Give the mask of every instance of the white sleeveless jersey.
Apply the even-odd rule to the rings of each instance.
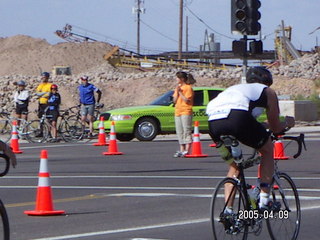
[[[222,92],[215,98],[208,103],[207,107],[206,112],[209,117],[209,121],[212,120],[227,118],[229,114],[232,109],[237,110],[251,111],[254,117],[256,117],[262,113],[263,108],[257,108],[254,103],[260,99],[264,89],[268,87],[264,84],[256,83],[251,83],[249,84],[240,84],[232,86],[228,88]]]

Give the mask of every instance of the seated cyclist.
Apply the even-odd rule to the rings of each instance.
[[[51,122],[52,127],[51,132],[52,138],[51,142],[56,142],[58,141],[57,136],[57,120],[59,116],[59,109],[61,102],[61,97],[59,93],[58,92],[58,87],[56,84],[52,84],[51,87],[51,91],[48,98],[48,109],[46,114]]]
[[[209,102],[206,111],[209,117],[209,133],[214,142],[219,143],[221,135],[231,135],[235,137],[242,143],[258,150],[262,154],[261,167],[260,199],[259,206],[261,210],[268,210],[272,203],[269,199],[270,186],[274,171],[273,146],[271,139],[270,134],[263,125],[256,120],[258,109],[266,109],[267,119],[269,127],[273,133],[277,134],[285,131],[294,126],[295,122],[294,117],[285,117],[285,122],[280,122],[279,117],[280,113],[278,99],[274,90],[270,88],[273,82],[272,74],[265,67],[251,67],[246,74],[246,79],[247,83],[231,86],[221,93],[214,99]],[[229,163],[229,170],[227,176],[229,177],[238,176],[238,171],[236,165],[231,157]],[[231,189],[227,189],[225,194],[230,194]]]

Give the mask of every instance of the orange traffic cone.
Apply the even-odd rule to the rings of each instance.
[[[199,121],[195,121],[194,131],[193,138],[192,149],[192,153],[190,154],[185,155],[185,157],[190,158],[205,157],[209,156],[207,154],[203,154],[202,151],[201,143],[200,142],[199,125]]]
[[[278,140],[274,142],[274,159],[277,160],[285,160],[290,159],[288,158],[290,157],[285,155],[283,143],[279,140]]]
[[[50,174],[48,170],[48,155],[47,150],[42,150],[41,152],[40,161],[40,165],[39,176],[37,193],[36,200],[36,206],[35,210],[24,211],[25,214],[30,215],[41,216],[58,215],[63,214],[66,212],[63,210],[53,210],[52,193],[49,181]]]
[[[12,130],[11,143],[10,145],[12,149],[13,153],[20,154],[24,152],[19,149],[19,140],[17,128],[17,121],[13,121],[12,126]]]
[[[99,130],[98,142],[93,144],[93,146],[108,146],[109,144],[108,142],[107,144],[105,131],[104,124],[104,117],[100,117]]]
[[[114,121],[112,121],[111,124],[109,144],[108,152],[104,152],[101,154],[106,155],[120,155],[124,154],[122,152],[118,152],[117,142],[116,138],[115,125]]]
[[[213,144],[209,144],[209,147],[216,147],[217,146],[216,143],[211,143]]]

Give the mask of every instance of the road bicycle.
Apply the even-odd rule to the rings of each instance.
[[[238,158],[232,154],[239,169],[239,175],[232,178],[227,177],[218,183],[213,194],[211,204],[211,223],[214,239],[247,239],[249,233],[259,236],[262,230],[262,223],[265,219],[269,234],[272,239],[297,239],[299,233],[301,217],[300,201],[296,185],[287,173],[280,171],[277,164],[279,160],[275,160],[275,171],[271,185],[270,193],[270,197],[273,207],[267,211],[262,211],[258,208],[259,202],[259,188],[253,186],[247,183],[244,172],[245,169],[251,167],[260,163],[261,157],[256,150],[248,159]],[[298,136],[282,136],[273,138],[280,140],[285,139],[297,142],[298,146],[297,153],[292,157],[297,158],[301,153],[303,145],[306,151],[303,133]],[[221,136],[221,142],[217,145],[223,144],[228,148],[237,147],[240,143],[232,136]],[[258,191],[254,199],[252,193]],[[226,209],[231,206],[233,211]],[[257,186],[259,186],[259,179],[257,179]],[[224,191],[230,192],[229,196]]]
[[[16,156],[14,154],[9,147],[5,143],[1,142],[0,143],[0,177],[1,177],[5,176],[8,172],[10,167],[10,159],[11,161],[13,166],[17,165],[16,164],[16,160],[14,156]],[[9,221],[6,209],[1,199],[0,200],[0,217],[2,221],[2,224],[0,224],[0,239],[7,240],[11,239],[10,238],[10,228]],[[10,156],[13,158],[8,157]]]
[[[12,129],[12,125],[13,121],[17,121],[17,123],[19,123],[17,127],[17,130],[20,138],[27,138],[25,137],[26,133],[24,131],[25,126],[29,123],[27,120],[19,118],[13,117],[12,117],[10,113],[6,112],[0,112],[0,140],[6,143],[11,139]]]
[[[77,135],[74,135],[75,141],[86,140],[90,141],[91,139],[92,141],[93,137],[90,137],[89,134],[89,125],[88,120],[86,125],[82,125],[81,123],[81,130],[80,128]],[[67,119],[68,121],[75,122],[82,122],[81,119],[81,113],[80,109],[81,105],[77,105],[70,108],[69,107],[70,114]],[[95,104],[94,115],[94,121],[98,120],[100,116],[101,110],[104,106],[104,104],[97,104],[96,106]]]
[[[51,135],[51,130],[53,126],[50,120],[52,116],[48,114],[48,106],[44,111],[44,113],[40,119],[31,121],[25,126],[24,130],[26,138],[29,142],[36,143],[40,143],[50,141]],[[77,136],[82,134],[82,126],[81,122],[76,119],[69,119],[68,117],[70,113],[70,109],[67,109],[60,112],[57,122],[57,134],[66,142],[74,142],[78,140]]]

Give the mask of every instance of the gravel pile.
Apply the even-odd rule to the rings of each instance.
[[[44,40],[31,38],[27,36],[20,35],[13,37],[0,39],[0,111],[13,111],[14,105],[12,101],[13,93],[16,88],[12,83],[21,80],[27,81],[27,88],[33,93],[40,82],[39,71],[50,71],[53,65],[66,65],[72,67],[73,76],[54,76],[50,80],[59,86],[59,91],[62,97],[62,107],[69,107],[78,103],[77,88],[80,76],[85,75],[90,76],[90,81],[99,87],[103,93],[102,101],[107,106],[105,110],[119,107],[146,104],[165,92],[175,87],[175,73],[179,70],[171,68],[144,72],[136,70],[120,69],[114,68],[103,59],[103,55],[113,47],[105,43],[63,43],[51,45]],[[273,88],[281,95],[298,95],[309,96],[319,90],[320,72],[320,57],[318,53],[305,55],[301,58],[291,62],[288,66],[273,67],[271,70],[274,75],[274,83]],[[196,86],[207,86],[226,87],[240,82],[242,68],[228,68],[224,70],[218,69],[187,70],[193,74],[197,81]],[[37,100],[34,96],[31,100],[31,110],[36,108]]]

